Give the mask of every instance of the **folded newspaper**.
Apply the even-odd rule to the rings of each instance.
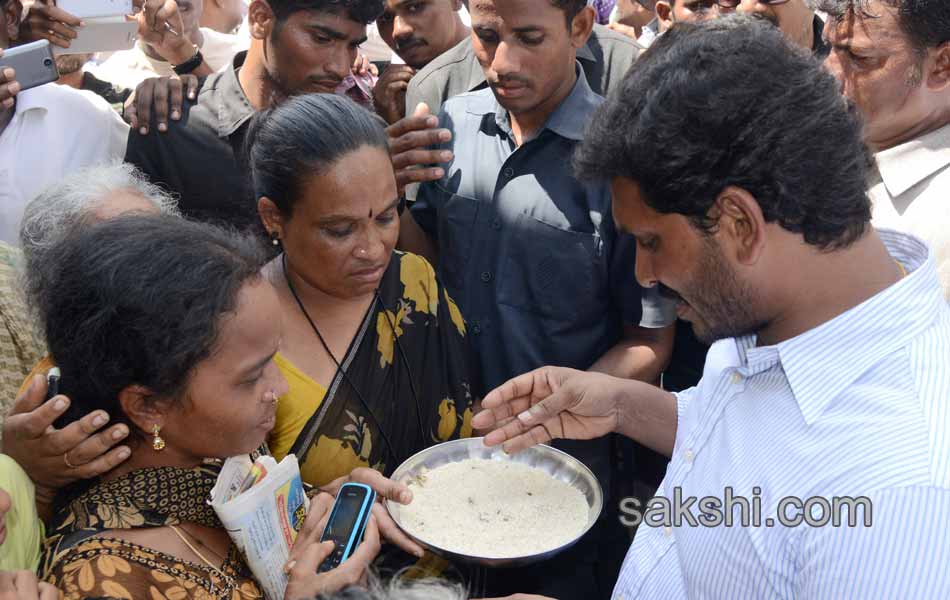
[[[229,458],[224,464],[212,491],[210,503],[234,542],[244,554],[252,573],[263,589],[268,600],[283,600],[288,581],[284,568],[297,535],[304,523],[309,507],[309,501],[304,491],[296,456],[288,455],[278,464],[271,456],[262,456],[253,462],[247,455]]]

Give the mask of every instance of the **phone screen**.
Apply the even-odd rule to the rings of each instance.
[[[344,487],[338,496],[335,507],[321,541],[333,541],[338,547],[346,545],[353,530],[357,525],[365,499],[366,490],[356,487]]]

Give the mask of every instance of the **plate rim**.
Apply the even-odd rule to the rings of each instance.
[[[386,497],[384,503],[387,513],[400,530],[416,542],[435,553],[457,557],[475,562],[493,561],[502,562],[529,562],[552,556],[574,545],[589,533],[602,515],[605,503],[603,488],[592,470],[580,460],[566,452],[547,444],[535,444],[517,453],[530,451],[539,447],[558,455],[587,474],[596,487],[599,506],[590,506],[589,509],[597,508],[597,516],[589,520],[582,532],[571,541],[559,546],[533,554],[516,556],[496,556],[470,555],[442,547],[428,541],[407,530],[396,516],[392,507],[393,505],[404,506]],[[407,464],[436,448],[454,445],[467,445],[476,440],[484,441],[484,435],[479,437],[463,438],[439,443],[417,452],[402,462],[392,473],[389,478],[394,481],[398,481],[399,472]],[[499,447],[482,445],[487,449],[494,449]],[[503,450],[503,454],[514,457]]]

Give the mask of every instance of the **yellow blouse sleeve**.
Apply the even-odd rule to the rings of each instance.
[[[326,395],[326,389],[300,370],[284,356],[276,354],[275,361],[288,383],[288,393],[279,399],[275,425],[268,442],[273,456],[279,461],[287,455],[309,420],[322,404]],[[299,468],[304,482],[317,487],[323,486],[340,477],[348,475],[358,467],[366,467],[370,464],[357,455],[346,443],[320,435]]]
[[[278,353],[274,360],[288,384],[288,392],[278,400],[275,428],[272,430],[268,443],[273,455],[278,461],[285,457],[302,431],[308,420],[321,405],[326,394],[326,389],[301,371],[285,357]]]

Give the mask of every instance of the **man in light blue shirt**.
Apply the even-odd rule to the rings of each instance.
[[[872,229],[865,183],[869,162],[858,117],[840,100],[837,83],[813,58],[791,46],[777,30],[740,16],[699,25],[679,25],[658,40],[632,69],[619,92],[596,114],[574,162],[581,175],[612,181],[615,222],[637,237],[636,276],[643,286],[656,286],[679,303],[677,311],[711,347],[699,386],[675,395],[641,383],[550,367],[514,379],[487,396],[472,424],[477,428],[500,427],[485,439],[511,451],[559,437],[586,439],[617,431],[672,457],[657,499],[647,511],[629,502],[622,511],[631,520],[643,519],[614,590],[614,598],[950,598],[950,381],[950,310],[942,295],[931,251],[909,235]]]

